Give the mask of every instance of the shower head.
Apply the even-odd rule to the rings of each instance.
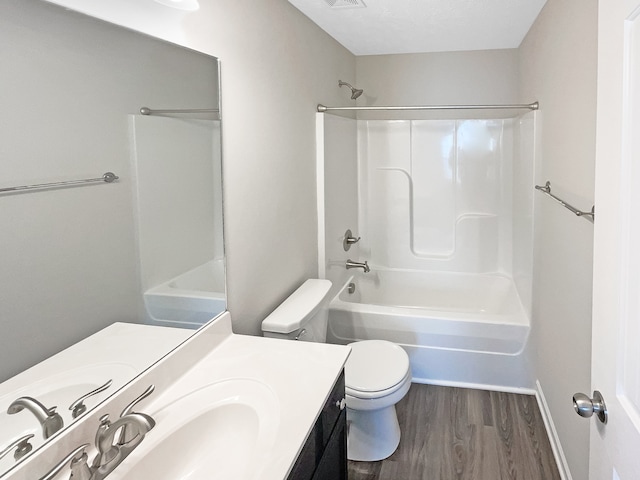
[[[363,89],[357,89],[348,83],[339,80],[339,87],[346,86],[350,88],[351,90],[351,99],[355,100],[356,99],[363,93]]]

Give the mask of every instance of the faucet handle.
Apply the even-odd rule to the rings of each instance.
[[[139,396],[136,398],[129,404],[124,408],[120,415],[122,417],[132,412],[134,406],[144,399],[148,397],[155,389],[155,385],[152,384]]]
[[[94,468],[98,468],[114,459],[118,453],[118,447],[111,445],[107,448],[102,448],[102,440],[111,427],[111,422],[109,418],[109,414],[105,414],[99,418],[100,424],[97,430],[95,438],[95,444],[99,454],[94,458],[93,465]]]
[[[343,247],[344,251],[348,251],[350,249],[351,245],[356,244],[361,238],[362,237],[357,237],[357,238],[352,236],[352,231],[349,229],[347,229],[344,235],[343,242]]]
[[[39,480],[53,480],[62,469],[71,461],[72,474],[74,479],[85,480],[89,480],[91,474],[87,465],[86,464],[86,457],[85,448],[89,446],[89,444],[83,444],[75,449],[59,462],[53,469]],[[86,469],[82,467],[82,460],[85,459],[85,464]],[[86,476],[88,472],[89,476]]]
[[[83,402],[88,398],[102,392],[111,386],[113,380],[109,379],[106,383],[82,396],[72,403],[69,408],[72,412],[72,418],[76,418],[87,410],[87,406]]]
[[[0,459],[4,458],[7,455],[15,448],[14,459],[17,460],[21,458],[32,450],[33,446],[29,442],[30,439],[34,437],[34,434],[27,434],[10,443],[7,447],[0,452]]]
[[[70,464],[71,471],[70,480],[91,480],[92,475],[92,471],[88,464],[88,456],[84,448],[78,453],[80,454],[74,456],[71,461]]]
[[[105,414],[99,418],[100,423],[97,430],[95,440],[96,447],[98,446],[100,439],[104,433],[110,427],[111,423],[110,419],[109,418],[109,414]]]

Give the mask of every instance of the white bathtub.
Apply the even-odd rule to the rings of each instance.
[[[485,385],[507,389],[530,388],[530,384],[523,355],[530,329],[529,318],[522,305],[512,280],[508,277],[496,274],[429,273],[413,271],[381,270],[364,274],[358,273],[349,280],[330,303],[328,335],[328,342],[343,344],[359,340],[382,339],[394,342],[404,347],[410,355],[414,380],[432,383]],[[348,285],[352,281],[357,287],[353,294],[348,293]]]
[[[165,282],[144,292],[144,303],[151,324],[155,325],[197,329],[226,309],[224,259],[214,259]]]

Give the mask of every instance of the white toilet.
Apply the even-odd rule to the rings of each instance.
[[[389,457],[396,449],[400,440],[400,430],[394,405],[403,398],[410,388],[411,378],[408,355],[401,347],[388,341],[368,340],[349,344],[352,349],[345,368],[347,419],[349,425],[347,455],[350,460],[363,461],[377,461]],[[279,338],[318,342],[325,342],[328,319],[327,297],[332,284],[329,280],[309,279],[302,285],[262,322],[262,330],[265,337]]]

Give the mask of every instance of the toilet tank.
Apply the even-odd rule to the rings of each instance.
[[[262,321],[262,330],[265,337],[281,338],[317,342],[325,342],[328,318],[328,295],[332,285],[331,281],[324,279],[308,279],[266,318]]]

